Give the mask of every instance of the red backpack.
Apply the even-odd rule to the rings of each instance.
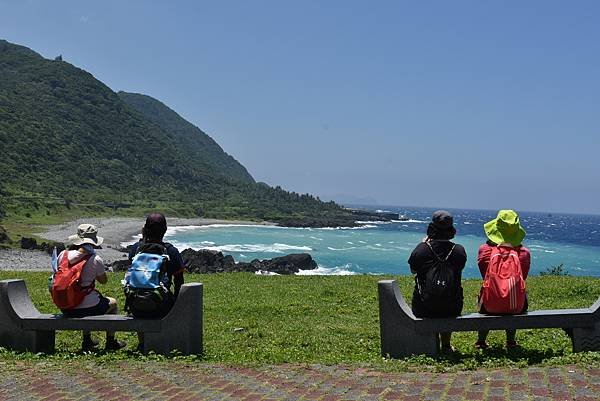
[[[520,260],[515,249],[506,247],[496,246],[491,252],[489,264],[486,273],[480,295],[480,301],[487,313],[496,314],[518,314],[522,312],[525,304],[526,290],[525,281],[523,277]]]
[[[80,277],[84,266],[89,259],[91,255],[87,255],[74,264],[70,264],[68,256],[68,250],[66,250],[61,259],[57,271],[54,275],[51,290],[52,299],[56,306],[62,310],[72,309],[79,305],[83,300],[94,288],[94,281],[90,286],[82,287],[80,283]]]

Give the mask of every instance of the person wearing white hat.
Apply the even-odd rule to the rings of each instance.
[[[71,265],[89,257],[81,272],[80,283],[82,287],[93,287],[96,281],[102,284],[106,284],[108,280],[104,263],[100,256],[96,253],[96,249],[100,249],[104,239],[98,236],[98,229],[93,224],[80,224],[77,229],[77,233],[69,237],[69,247],[58,255],[58,261],[59,265],[63,258],[67,257]],[[114,298],[104,297],[94,287],[84,298],[80,304],[71,309],[61,310],[64,316],[78,318],[88,316],[110,314],[118,314],[117,302]],[[124,347],[125,343],[115,339],[114,332],[106,331],[106,350],[116,350]],[[82,350],[87,351],[94,350],[98,345],[98,341],[93,339],[89,331],[83,331]]]

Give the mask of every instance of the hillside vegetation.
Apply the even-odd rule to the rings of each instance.
[[[245,218],[292,222],[311,225],[332,224],[351,224],[352,218],[348,212],[334,203],[325,203],[308,194],[301,195],[255,182],[246,169],[207,135],[160,102],[148,96],[122,92],[118,94],[87,72],[61,60],[48,60],[28,48],[0,40],[0,139],[3,151],[0,160],[0,216],[35,216],[69,214],[70,209],[83,209],[87,213],[139,214],[143,211],[159,208],[175,214],[225,218]]]

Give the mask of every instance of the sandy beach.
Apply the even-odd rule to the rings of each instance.
[[[83,218],[63,224],[43,227],[37,234],[44,239],[66,243],[69,236],[75,234],[78,225],[82,223],[90,223],[98,226],[98,235],[104,238],[103,247],[97,251],[107,265],[115,261],[127,258],[127,254],[117,251],[123,242],[133,241],[135,236],[140,235],[145,218],[129,218],[113,217],[111,218]],[[43,251],[20,250],[0,250],[0,270],[50,270],[50,256]],[[250,221],[232,220],[223,220],[200,218],[171,218],[167,217],[168,227],[183,226],[197,226],[213,224],[263,224],[268,225],[273,223],[258,223]]]

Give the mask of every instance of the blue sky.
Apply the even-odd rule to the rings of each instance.
[[[224,149],[246,166],[255,179],[291,190],[316,194],[322,198],[396,205],[600,213],[600,164],[599,159],[600,75],[600,3],[595,1],[412,1],[198,1],[148,2],[14,1],[0,0],[0,38],[30,47],[49,59],[61,54],[69,62],[92,73],[113,89],[144,93],[156,97],[213,137]]]

